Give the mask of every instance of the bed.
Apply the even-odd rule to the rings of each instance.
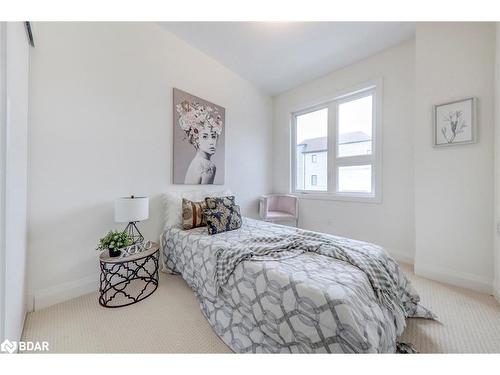
[[[196,295],[203,313],[217,334],[235,353],[396,353],[397,338],[402,332],[401,327],[396,324],[394,314],[379,301],[365,273],[347,262],[310,252],[278,260],[265,258],[245,260],[237,265],[224,284],[218,284],[216,274],[218,253],[224,249],[228,249],[262,236],[288,236],[316,233],[295,228],[244,218],[241,229],[209,236],[206,227],[183,230],[175,226],[169,227],[162,233],[161,244],[163,271],[181,275]],[[406,317],[434,318],[433,314],[419,303],[419,297],[397,263],[382,249],[371,244],[352,240],[342,239],[351,245],[383,252],[388,268],[397,283],[398,291],[403,302]],[[332,239],[340,238],[321,234]]]

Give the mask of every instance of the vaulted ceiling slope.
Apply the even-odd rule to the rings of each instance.
[[[159,22],[161,26],[218,61],[236,73],[272,95],[280,94],[299,85],[400,43],[414,36],[416,24],[409,22]]]

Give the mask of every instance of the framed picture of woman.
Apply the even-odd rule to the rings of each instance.
[[[173,88],[173,124],[174,128],[173,137],[173,176],[174,184],[224,184],[225,150],[225,108],[178,89]]]

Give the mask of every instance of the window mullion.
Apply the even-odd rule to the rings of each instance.
[[[336,161],[335,161],[337,152],[336,148],[337,128],[337,114],[336,101],[329,103],[328,110],[328,163],[327,167],[328,179],[328,189],[327,189],[329,193],[336,193],[336,175],[335,171],[336,165]]]
[[[291,192],[294,193],[297,191],[297,182],[296,184],[297,176],[297,157],[296,153],[297,149],[296,145],[297,141],[296,120],[296,116],[292,114],[291,125],[291,150],[290,148],[292,162],[291,163],[291,168],[290,172],[291,178],[291,185],[290,183]]]
[[[374,158],[370,155],[358,155],[356,156],[344,157],[340,158],[336,158],[336,166],[347,166],[362,165],[375,164],[374,162]]]

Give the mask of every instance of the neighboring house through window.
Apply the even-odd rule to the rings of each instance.
[[[293,114],[293,171],[292,190],[296,193],[318,193],[336,199],[379,201],[381,196],[380,169],[380,127],[379,123],[380,113],[380,99],[379,84],[374,84],[362,89],[336,98],[323,104]]]
[[[311,184],[312,186],[316,186],[317,184],[317,177],[319,176],[315,175],[311,175]]]

